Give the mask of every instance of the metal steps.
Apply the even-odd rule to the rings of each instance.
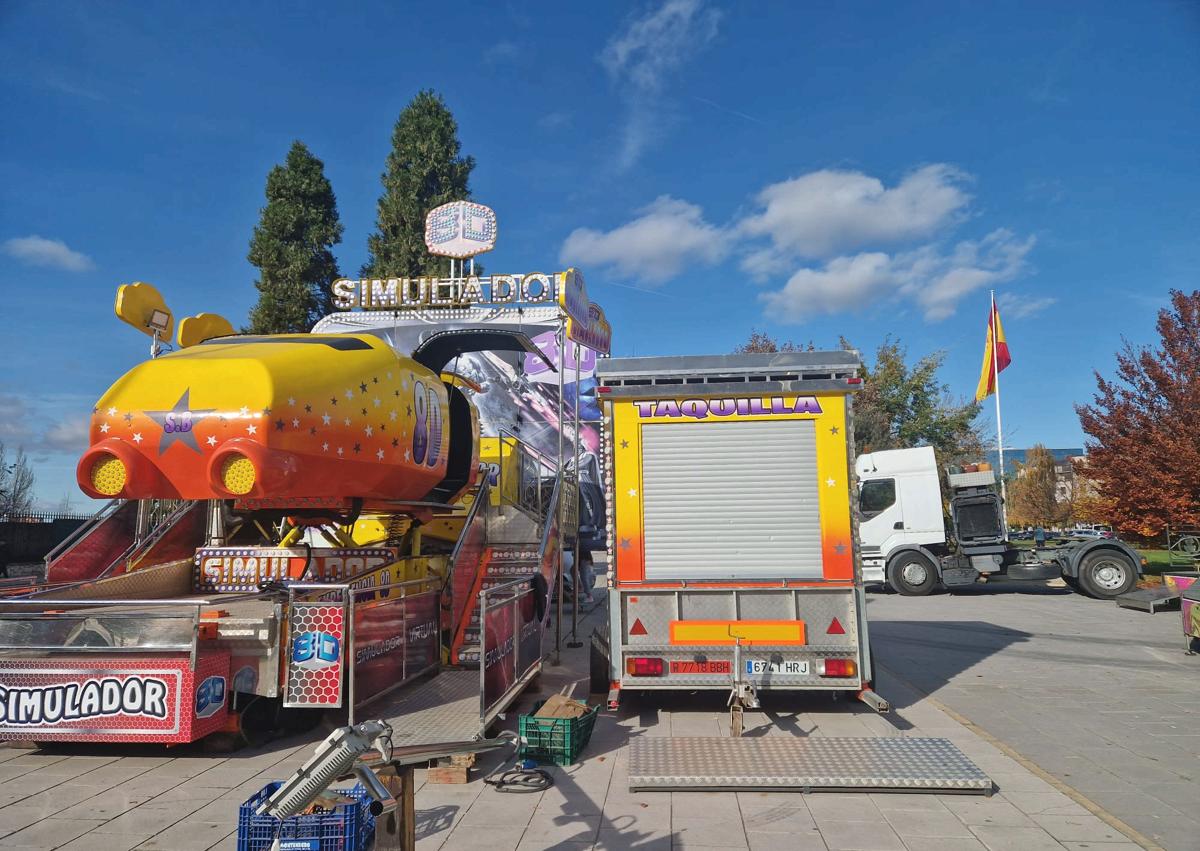
[[[629,751],[629,790],[712,790],[735,789],[820,791],[872,789],[902,791],[960,792],[991,795],[993,788],[992,780],[947,739],[894,736],[873,738],[777,736],[770,735],[758,738],[708,737],[682,738],[642,737],[632,740]]]

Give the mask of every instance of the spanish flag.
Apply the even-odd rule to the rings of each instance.
[[[1011,357],[994,298],[992,300],[981,373],[975,397],[977,402],[996,392],[998,374],[1011,364]]]

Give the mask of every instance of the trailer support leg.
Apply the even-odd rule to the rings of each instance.
[[[888,701],[880,696],[868,686],[864,686],[864,688],[857,693],[857,698],[866,704],[880,714],[888,713],[891,707]]]
[[[374,847],[377,851],[415,851],[416,846],[415,831],[415,794],[414,769],[412,765],[388,766],[378,772],[379,779],[387,788],[396,802],[395,807],[378,815],[376,819]]]

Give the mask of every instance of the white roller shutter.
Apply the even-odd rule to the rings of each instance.
[[[779,420],[773,421],[654,424],[642,428],[644,530],[646,580],[686,580],[796,578],[822,577],[821,543],[814,422],[810,420]]]

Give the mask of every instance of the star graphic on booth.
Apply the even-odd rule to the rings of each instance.
[[[629,444],[628,440],[622,440],[620,443],[620,447],[623,449],[628,448]]]
[[[99,428],[101,433],[107,434],[110,429],[109,423],[102,423]]]
[[[628,496],[632,497],[636,497],[637,495],[637,490],[631,487],[628,491]]]
[[[331,417],[326,411],[322,417],[322,421],[324,425],[328,426],[331,422]]]
[[[255,435],[257,432],[257,426],[252,424],[247,427],[247,431],[248,435]]]
[[[832,426],[830,429],[830,433],[834,435],[838,434],[840,429],[836,426]]]
[[[118,409],[114,407],[108,407],[106,414],[111,417],[116,415],[118,413]]]
[[[140,445],[143,439],[142,435],[139,433],[135,433],[131,436],[135,443]]]
[[[382,460],[383,460],[385,454],[383,449],[379,449],[376,453],[377,459]]]
[[[631,542],[629,538],[622,538],[620,541],[620,547],[623,549],[629,549],[631,545]]]
[[[215,436],[210,435],[206,440],[206,443],[210,446],[214,446],[217,444],[217,440]]]
[[[839,542],[834,548],[835,552],[839,555],[844,554],[846,550],[846,546],[843,542]]]
[[[163,435],[159,443],[159,453],[160,457],[173,443],[179,442],[196,453],[202,454],[195,436],[195,427],[203,420],[213,415],[217,409],[190,410],[190,388],[184,390],[172,409],[156,411],[143,411],[163,429]]]
[[[825,481],[827,486],[833,488],[836,484],[836,480],[832,478],[830,478]]]

